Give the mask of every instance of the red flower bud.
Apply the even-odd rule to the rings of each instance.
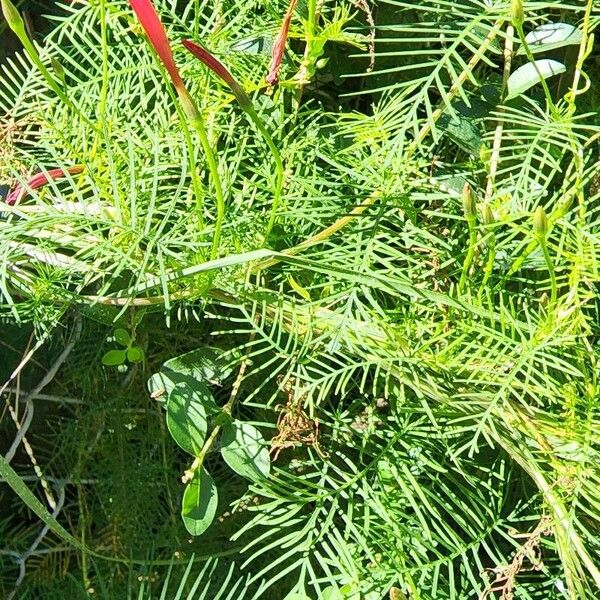
[[[285,15],[279,32],[274,42],[272,50],[272,56],[266,80],[269,85],[274,86],[278,81],[278,75],[281,65],[289,32],[290,25],[294,10],[298,0],[291,0]]]
[[[235,79],[226,67],[220,61],[204,48],[191,40],[182,40],[182,43],[186,49],[196,57],[222,79],[225,84],[229,86],[241,107],[246,110],[251,105],[251,101],[242,87]]]
[[[169,74],[174,85],[178,92],[184,89],[184,84],[175,62],[170,44],[167,37],[166,32],[154,7],[151,0],[130,0],[130,4],[145,32],[150,43],[153,47]]]
[[[25,186],[19,185],[7,196],[6,203],[10,205],[14,205],[22,199],[32,190],[39,188],[47,184],[50,180],[54,180],[65,177],[68,174],[77,174],[82,172],[84,168],[83,165],[78,165],[65,169],[59,168],[51,170],[46,173],[39,173],[30,178]]]

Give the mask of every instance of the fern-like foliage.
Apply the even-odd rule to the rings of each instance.
[[[182,528],[172,520],[181,490],[171,488],[183,459],[168,447],[161,410],[148,409],[140,378],[132,377],[111,408],[86,407],[56,428],[78,449],[77,476],[90,471],[99,482],[66,505],[69,516],[112,498],[116,505],[91,524],[84,515],[68,522],[75,534],[97,532],[94,548],[133,556],[128,575],[103,565],[66,569],[107,597],[116,591],[141,598],[321,598],[524,599],[596,598],[600,589],[598,395],[599,106],[593,63],[598,57],[591,34],[600,21],[595,3],[525,2],[526,33],[547,22],[576,27],[577,43],[558,49],[566,74],[548,79],[548,99],[539,84],[511,101],[505,93],[512,73],[528,61],[505,0],[354,3],[328,1],[298,7],[277,89],[262,93],[268,62],[261,42],[273,38],[287,6],[263,2],[156,2],[174,44],[176,61],[201,109],[226,195],[226,218],[217,259],[210,263],[216,204],[206,159],[125,1],[66,4],[52,34],[39,46],[43,62],[60,61],[71,105],[62,103],[26,57],[16,54],[3,68],[0,104],[8,146],[1,176],[23,184],[31,173],[82,164],[84,172],[56,180],[5,211],[0,226],[0,288],[4,315],[50,329],[68,308],[85,305],[87,315],[139,329],[151,365],[211,338],[244,365],[237,410],[270,434],[273,475],[245,489],[212,454],[208,459],[226,502],[213,528],[198,543],[202,557],[188,558]],[[270,235],[265,239],[275,174],[269,150],[229,93],[175,41],[186,36],[200,41],[225,61],[250,94],[278,144],[286,167],[283,202]],[[162,503],[145,521],[161,542],[141,557],[136,530],[144,525],[128,511],[129,480],[111,481],[113,468],[137,480],[139,498],[150,480],[167,480],[150,500]],[[122,401],[142,411],[134,434],[125,432]],[[82,450],[82,429],[98,430],[97,447]],[[100,382],[89,373],[82,395],[92,401]],[[156,306],[175,324],[177,336],[163,330]],[[118,428],[119,462],[111,455],[109,438]],[[228,381],[215,395],[221,400],[238,384]],[[195,315],[201,324],[183,327],[185,315]],[[73,466],[56,460],[55,469],[72,472]],[[136,505],[152,513],[151,501]]]

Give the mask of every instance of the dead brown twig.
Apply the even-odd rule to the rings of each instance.
[[[540,546],[541,538],[551,533],[551,519],[548,515],[544,515],[532,533],[519,534],[515,529],[508,532],[515,538],[525,538],[525,542],[518,550],[510,564],[498,566],[487,570],[495,574],[495,579],[486,588],[480,596],[478,600],[484,600],[496,592],[500,593],[501,600],[513,600],[516,578],[522,571],[536,571],[543,568]],[[528,561],[530,566],[524,567],[524,561]]]
[[[278,433],[271,441],[272,461],[276,461],[281,451],[287,448],[293,448],[299,445],[312,445],[322,458],[327,458],[327,454],[321,449],[319,441],[320,434],[318,420],[310,418],[301,408],[301,399],[296,397],[293,380],[289,380],[281,387],[287,396],[287,404],[277,407],[281,410],[277,425]]]

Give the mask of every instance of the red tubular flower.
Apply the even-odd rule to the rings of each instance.
[[[179,94],[186,93],[185,86],[175,62],[170,44],[167,37],[166,32],[154,7],[151,0],[130,0],[130,4],[145,32],[149,41],[167,70],[175,87]]]
[[[274,42],[272,50],[271,60],[268,73],[266,77],[267,83],[272,86],[276,85],[278,81],[278,75],[281,65],[289,32],[290,23],[298,0],[291,0],[285,15],[279,32]]]
[[[241,107],[245,109],[251,106],[251,101],[242,87],[235,79],[226,67],[216,58],[200,45],[188,39],[189,40],[181,40],[184,47],[208,67],[229,86]]]
[[[77,174],[82,172],[84,168],[83,165],[78,165],[65,169],[59,168],[51,170],[46,173],[39,173],[29,179],[25,186],[21,185],[18,186],[7,196],[6,203],[10,205],[14,205],[26,196],[29,192],[31,190],[39,188],[45,185],[51,180],[55,180],[67,176],[67,174]]]

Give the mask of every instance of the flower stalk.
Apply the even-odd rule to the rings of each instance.
[[[265,234],[266,242],[274,224],[281,201],[284,175],[283,163],[278,149],[264,123],[256,111],[251,100],[243,88],[221,62],[200,45],[191,40],[181,40],[184,47],[217,75],[231,90],[238,103],[256,127],[267,145],[273,157],[276,168],[276,179],[273,194],[273,201]]]
[[[64,90],[57,82],[53,76],[44,64],[37,50],[28,35],[25,23],[20,13],[11,0],[0,0],[3,14],[8,25],[19,40],[29,57],[46,81],[49,87],[53,90],[63,103],[76,112],[87,125],[95,127],[93,123],[81,111],[68,96]]]
[[[526,40],[524,29],[525,17],[523,4],[523,0],[512,0],[511,9],[511,22],[518,34],[519,40],[522,45],[528,60],[534,67],[537,73],[543,88],[548,107],[550,109],[554,107],[554,105],[551,94],[545,79],[539,69],[536,61]]]
[[[543,207],[539,206],[536,210],[533,217],[533,231],[542,252],[550,277],[551,286],[550,307],[554,306],[556,304],[557,296],[557,285],[554,265],[550,256],[547,243],[548,223],[547,217]]]
[[[463,210],[469,229],[469,238],[467,254],[464,261],[461,275],[458,286],[459,293],[463,292],[468,274],[470,268],[474,259],[477,242],[477,231],[476,227],[477,221],[477,214],[475,198],[470,184],[468,182],[464,184],[462,196],[463,206]]]
[[[197,106],[186,87],[175,62],[172,50],[165,29],[151,0],[130,0],[130,4],[145,32],[149,42],[166,70],[178,96],[182,110],[190,121],[200,140],[214,187],[215,192],[216,210],[215,226],[211,251],[211,259],[217,258],[220,242],[222,225],[224,220],[225,206],[224,196],[215,155],[209,141],[205,125]],[[202,223],[202,216],[203,202],[201,188],[197,176],[195,167],[192,167],[192,176],[200,223]]]
[[[495,260],[495,250],[496,236],[494,230],[495,217],[489,203],[486,202],[483,206],[482,213],[483,222],[487,229],[489,229],[488,255],[484,269],[484,275],[480,288],[482,291],[492,274]]]

